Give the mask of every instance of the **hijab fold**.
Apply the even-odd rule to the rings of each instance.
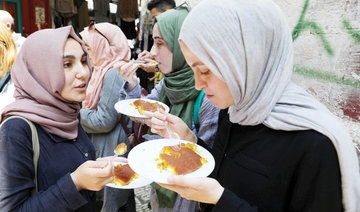
[[[78,132],[78,121],[77,117],[80,109],[80,104],[77,102],[70,102],[62,98],[60,94],[65,84],[65,75],[63,66],[64,46],[69,36],[81,44],[84,51],[86,52],[86,48],[74,32],[72,26],[55,29],[47,29],[38,31],[30,35],[24,43],[15,61],[11,71],[11,77],[16,89],[14,93],[15,101],[4,108],[1,113],[0,122],[5,116],[16,115],[21,116],[31,121],[40,125],[48,132],[67,139],[76,139]]]
[[[159,95],[159,101],[160,101],[170,106],[170,113],[179,117],[191,128],[192,126],[193,110],[196,99],[200,92],[195,89],[195,81],[193,71],[186,62],[179,45],[178,39],[181,27],[184,20],[188,13],[187,9],[183,8],[176,9],[173,9],[161,14],[156,17],[160,32],[164,40],[173,54],[172,72],[164,75],[164,83]]]
[[[103,79],[106,73],[110,70],[116,66],[117,68],[127,63],[126,60],[130,60],[130,49],[128,45],[127,38],[118,26],[108,23],[100,23],[95,25],[95,29],[91,30],[87,26],[80,34],[85,43],[90,47],[90,53],[92,60],[93,73],[88,86],[86,98],[83,102],[83,108],[90,109],[97,109],[97,105],[99,101],[100,97],[100,93],[102,88]]]
[[[229,109],[230,122],[242,125],[256,125],[262,123],[272,129],[291,131],[312,129],[321,133],[331,140],[337,152],[340,166],[342,186],[343,204],[346,211],[353,212],[360,211],[360,180],[358,160],[352,140],[348,132],[338,118],[312,96],[291,82],[293,62],[292,38],[285,18],[279,7],[270,0],[206,0],[198,4],[188,16],[184,22],[179,39],[184,42],[193,53],[216,75],[228,85],[234,100],[234,104]]]

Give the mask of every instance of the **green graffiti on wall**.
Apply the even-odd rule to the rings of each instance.
[[[357,44],[360,44],[360,31],[357,31],[354,29],[353,28],[350,24],[348,20],[343,20],[343,25],[346,30],[353,38]]]
[[[344,79],[332,73],[330,73],[305,67],[299,65],[295,65],[294,68],[294,73],[296,73],[310,78],[328,82],[334,83],[336,84],[349,86],[355,88],[360,88],[360,81],[355,81],[348,79]]]
[[[309,3],[309,0],[306,0],[302,11],[299,19],[297,23],[292,32],[292,37],[294,42],[300,35],[305,29],[309,30],[314,34],[318,36],[322,44],[326,51],[330,56],[334,56],[334,52],[331,47],[330,43],[329,43],[324,35],[324,33],[320,26],[316,23],[312,21],[308,21],[304,20],[305,15],[307,11]]]

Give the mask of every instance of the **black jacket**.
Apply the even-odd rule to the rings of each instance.
[[[229,122],[228,110],[222,110],[219,115],[219,128],[212,151],[216,165],[211,177],[216,178],[225,189],[219,201],[214,207],[209,205],[205,207],[207,211],[282,211],[286,212],[297,211],[310,211],[319,212],[342,211],[341,176],[336,151],[330,140],[323,135],[313,130],[299,131],[284,131],[271,129],[261,124],[256,126],[243,126]]]

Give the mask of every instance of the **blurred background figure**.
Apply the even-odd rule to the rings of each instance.
[[[147,7],[150,12],[152,18],[156,18],[154,17],[166,11],[175,7],[176,6],[176,2],[173,0],[152,0],[148,3]]]
[[[12,39],[13,38],[16,45],[16,46],[18,53],[20,49],[26,38],[21,35],[20,33],[16,33],[14,30],[15,25],[14,24],[14,20],[10,13],[4,10],[0,10],[0,24],[6,25],[5,26],[7,30],[9,30],[12,35]]]
[[[14,94],[14,86],[11,80],[10,70],[15,59],[17,54],[16,47],[14,40],[12,39],[12,35],[9,30],[6,29],[5,25],[0,24],[0,110],[5,106],[10,103],[14,101],[13,92]]]
[[[155,17],[166,11],[175,7],[177,3],[173,0],[151,0],[147,5],[148,12],[150,10],[150,17],[152,18],[146,17],[147,23],[143,30],[139,30],[142,32],[140,36],[141,36],[142,44],[143,51],[137,55],[137,59],[144,61],[148,59],[152,59],[148,50],[152,47],[153,43],[152,34],[153,22]],[[162,73],[155,69],[155,66],[141,66],[137,71],[137,75],[140,79],[140,85],[149,93],[154,87],[162,78]],[[148,16],[149,14],[144,14]],[[145,43],[148,45],[143,45]]]
[[[124,81],[120,75],[116,67],[120,67],[127,63],[130,58],[130,49],[126,38],[123,32],[118,26],[108,23],[101,23],[97,24],[91,24],[83,30],[80,34],[89,52],[91,64],[93,68],[93,72],[87,89],[86,98],[83,102],[82,108],[80,112],[81,125],[88,134],[95,147],[97,157],[110,156],[114,155],[114,150],[119,143],[126,143],[128,151],[129,152],[131,148],[128,138],[120,122],[120,118],[127,126],[131,130],[131,121],[125,116],[117,113],[114,107],[119,97],[119,91],[123,85]],[[126,211],[135,211],[135,206],[134,191],[131,189],[118,189],[109,187],[105,187],[103,191],[97,192],[97,210],[103,212]]]

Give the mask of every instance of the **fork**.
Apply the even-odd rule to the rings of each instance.
[[[178,144],[170,147],[175,151],[180,151],[181,149],[180,144],[181,144],[180,140],[180,136],[175,132],[170,129],[168,125],[168,122],[166,122],[166,131],[169,137],[169,138],[174,139],[176,139],[178,142]]]

